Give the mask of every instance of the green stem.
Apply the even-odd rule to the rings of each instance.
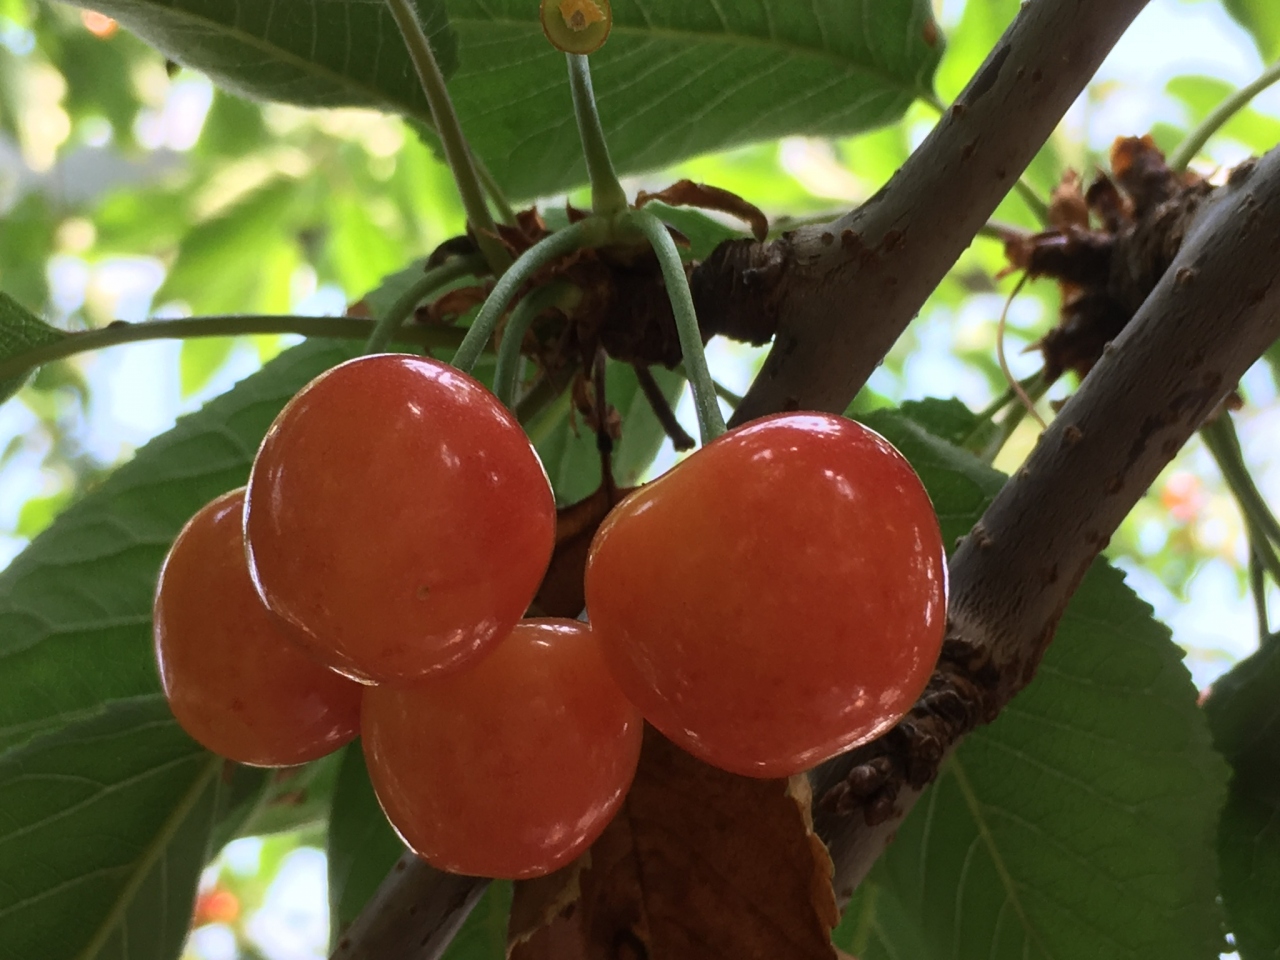
[[[494,274],[500,274],[511,262],[510,255],[498,238],[497,229],[485,200],[484,192],[472,160],[472,154],[463,134],[443,77],[427,37],[418,20],[409,0],[385,0],[404,39],[418,75],[431,112],[433,123],[460,195],[465,213],[482,253]]]
[[[484,267],[483,261],[473,257],[461,257],[447,261],[443,264],[427,271],[419,278],[397,299],[377,322],[367,341],[364,352],[368,354],[384,352],[399,329],[421,301],[440,288],[460,277],[475,273]]]
[[[1266,564],[1257,547],[1257,542],[1251,535],[1250,539],[1249,570],[1250,591],[1254,602],[1259,634],[1260,644],[1265,644],[1270,638],[1268,605],[1267,598]]]
[[[992,439],[977,455],[988,463],[992,464],[1029,412],[1023,404],[1013,405],[999,425],[998,432]],[[1051,384],[1038,372],[1020,383],[1027,396],[1033,403],[1039,401],[1048,391]]]
[[[351,317],[316,317],[269,315],[217,315],[132,323],[117,321],[99,329],[69,334],[61,340],[0,359],[0,381],[22,375],[35,367],[82,353],[123,344],[160,339],[188,339],[204,337],[267,334],[297,334],[308,337],[365,340],[373,326],[369,320]],[[395,341],[434,348],[450,346],[459,342],[462,332],[452,329],[407,326],[397,330]]]
[[[1019,178],[1014,185],[1014,189],[1043,227],[1049,223],[1049,205],[1040,196],[1035,189],[1022,178]]]
[[[554,281],[546,286],[536,289],[519,301],[508,319],[499,348],[493,383],[493,393],[508,409],[515,410],[515,391],[521,351],[526,332],[534,319],[547,308],[559,303],[571,288],[566,282]]]
[[[1280,526],[1252,479],[1244,459],[1230,415],[1224,411],[1215,420],[1202,426],[1199,433],[1216,462],[1244,517],[1259,558],[1276,582],[1280,584],[1280,558],[1275,551],[1280,544]]]
[[[524,252],[500,278],[486,300],[451,362],[456,367],[469,373],[492,336],[499,319],[511,300],[523,285],[548,263],[586,246],[597,245],[606,238],[603,221],[589,217],[545,238]]]
[[[513,226],[517,224],[517,216],[501,187],[481,159],[472,154],[472,160],[479,178],[490,201],[496,209],[500,218],[504,224]]]
[[[1280,80],[1280,59],[1266,68],[1258,78],[1228,96],[1202,120],[1200,124],[1178,145],[1167,161],[1169,168],[1176,172],[1182,172],[1209,140],[1259,93]]]
[[[701,441],[705,445],[724,433],[726,428],[719,406],[714,383],[707,365],[702,338],[688,281],[678,250],[665,225],[654,215],[643,209],[629,213],[630,222],[640,229],[653,247],[658,259],[674,314],[682,351],[684,364],[693,393]]]
[[[591,186],[593,212],[602,217],[613,217],[628,208],[627,198],[614,169],[602,128],[593,91],[588,58],[585,54],[566,54],[575,114]]]

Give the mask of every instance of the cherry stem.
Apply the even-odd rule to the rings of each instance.
[[[116,320],[103,328],[71,333],[62,339],[0,359],[0,381],[22,375],[36,367],[82,353],[124,344],[161,339],[186,339],[271,334],[297,334],[307,337],[364,340],[372,328],[371,322],[363,318],[275,315],[213,315],[133,323]],[[454,329],[407,326],[396,330],[395,341],[433,348],[448,347],[460,341],[460,331]]]
[[[1182,172],[1211,138],[1259,93],[1280,80],[1280,59],[1269,66],[1253,81],[1228,96],[1203,119],[1200,123],[1178,146],[1172,153],[1167,162],[1168,167],[1175,172]]]
[[[1245,462],[1231,416],[1224,410],[1217,418],[1201,427],[1201,437],[1217,464],[1243,515],[1255,555],[1276,583],[1280,585],[1280,559],[1275,548],[1280,545],[1280,526],[1254,482]]]
[[[385,0],[404,39],[418,75],[430,110],[434,126],[461,198],[465,214],[480,249],[493,272],[498,275],[511,264],[511,256],[499,239],[496,226],[485,200],[485,194],[476,171],[470,148],[464,136],[433,50],[409,0]]]
[[[593,212],[602,217],[612,217],[626,210],[628,206],[626,195],[619,181],[611,160],[601,124],[593,91],[589,63],[587,55],[566,53],[574,109],[591,187]]]
[[[470,372],[493,334],[497,323],[511,300],[523,285],[548,263],[584,247],[598,245],[606,240],[608,231],[604,222],[595,218],[588,218],[571,225],[545,238],[524,252],[500,278],[482,306],[451,362],[458,369]]]
[[[652,246],[658,259],[674,314],[682,351],[684,364],[693,393],[701,441],[705,445],[724,433],[726,428],[711,375],[706,360],[703,342],[685,269],[677,248],[665,225],[654,214],[642,209],[628,213],[629,221],[641,231]]]
[[[569,284],[559,281],[555,281],[531,292],[519,301],[510,314],[499,347],[493,383],[493,392],[504,405],[514,411],[516,407],[515,395],[521,350],[525,336],[533,320],[547,308],[559,304],[572,289]]]
[[[427,271],[397,298],[375,325],[363,351],[367,354],[383,352],[396,336],[398,330],[412,314],[418,303],[445,285],[461,277],[475,274],[484,267],[483,261],[475,257],[461,257],[451,259],[440,265]]]

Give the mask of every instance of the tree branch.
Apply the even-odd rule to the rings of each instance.
[[[959,99],[890,183],[859,209],[827,225],[803,227],[772,243],[725,244],[694,273],[693,291],[703,332],[709,335],[728,325],[762,343],[778,332],[768,361],[730,423],[738,423],[794,406],[842,411],[1019,177],[1114,44],[1148,0],[1038,0],[1023,9]],[[432,960],[439,952],[411,949],[415,938],[428,931],[425,918],[453,917],[436,902],[446,895],[429,882],[411,885],[421,913],[411,918],[387,905],[396,887],[410,885],[404,874],[392,873],[348,934],[349,949],[333,955],[334,960]],[[839,862],[841,883],[878,857],[891,829],[876,838],[827,834],[832,842],[862,853]],[[432,944],[445,944],[453,929],[445,936],[438,930]]]
[[[405,851],[353,924],[344,932],[331,956],[331,960],[434,960],[443,952],[488,885],[488,880],[445,873],[431,867],[411,852]]]
[[[745,244],[721,251],[701,279],[700,312],[760,315],[764,328],[778,330],[768,360],[732,420],[736,424],[787,408],[843,411],[1039,150],[1146,0],[1039,1],[1027,3],[954,105],[886,187],[857,210],[826,225],[802,227],[769,245]]]
[[[1219,405],[1249,367],[1280,335],[1280,151],[1278,147],[1256,164],[1241,169],[1207,201],[1170,269],[1045,433],[1025,465],[1011,479],[952,557],[948,639],[938,673],[914,710],[887,736],[827,765],[815,778],[823,796],[816,822],[836,861],[837,892],[847,897],[876,860],[924,787],[933,780],[947,754],[974,726],[991,720],[1031,679],[1076,586],[1122,520],[1188,438]]]

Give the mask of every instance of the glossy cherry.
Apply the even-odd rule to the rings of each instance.
[[[926,492],[909,464],[885,439],[854,421],[818,412],[767,417],[725,434],[619,504],[596,533],[589,556],[585,585],[588,614],[618,683],[648,721],[679,745],[715,766],[750,776],[784,776],[804,770],[890,728],[924,689],[939,653],[945,627],[945,560],[938,523]]]
[[[155,647],[162,684],[176,719],[193,738],[214,752],[242,763],[263,766],[286,766],[317,759],[355,738],[359,728],[361,686],[311,660],[291,639],[287,628],[261,604],[248,574],[242,534],[243,487],[218,498],[200,510],[183,528],[166,558],[159,578],[153,613]]]
[[[300,630],[317,659],[357,679],[372,682],[401,682],[462,666],[509,632],[531,601],[549,562],[555,535],[555,501],[541,463],[518,423],[482,384],[443,362],[393,353],[358,358],[331,369],[308,384],[280,413],[261,444],[249,481],[245,526],[251,571],[264,603]]]
[[[638,765],[643,721],[611,677],[590,627],[576,620],[524,620],[493,651],[468,669],[403,687],[371,687],[364,694],[362,741],[372,782],[390,822],[414,851],[438,868],[460,873],[501,878],[525,878],[545,874],[571,861],[601,833],[619,807]]]

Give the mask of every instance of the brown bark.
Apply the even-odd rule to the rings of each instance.
[[[951,558],[948,642],[938,675],[916,708],[886,737],[833,762],[814,776],[821,799],[817,829],[832,849],[839,895],[848,896],[869,869],[950,750],[977,724],[990,721],[1033,676],[1064,609],[1084,573],[1137,500],[1202,422],[1222,403],[1244,372],[1280,335],[1280,147],[1236,175],[1207,202],[1172,266],[1042,437],[1029,459],[1008,483]]]

